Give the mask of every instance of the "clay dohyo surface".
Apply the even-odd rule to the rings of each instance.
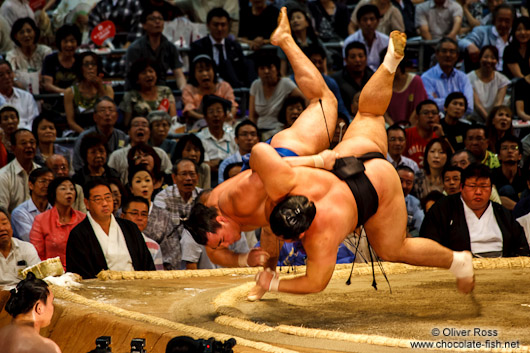
[[[234,306],[221,308],[222,314],[269,326],[288,325],[357,334],[378,335],[394,338],[437,341],[441,340],[510,341],[519,341],[519,345],[530,345],[530,268],[510,269],[480,269],[476,271],[476,288],[472,295],[462,295],[456,291],[454,277],[446,271],[437,270],[388,275],[392,292],[382,276],[377,274],[378,291],[371,288],[372,276],[353,276],[351,285],[347,286],[344,279],[333,279],[326,290],[318,294],[298,295],[267,293],[261,301],[252,303],[242,299],[235,301]],[[220,315],[211,302],[226,291],[252,280],[252,276],[231,275],[231,276],[166,280],[96,281],[85,281],[81,289],[72,291],[85,297],[126,309],[217,332],[236,335],[252,340],[265,342],[301,351],[370,351],[390,352],[402,349],[387,347],[380,347],[329,340],[303,338],[277,332],[266,333],[245,331],[215,323],[214,318]],[[437,328],[440,332],[438,336],[432,334]]]

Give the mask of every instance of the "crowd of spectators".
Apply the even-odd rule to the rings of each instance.
[[[295,82],[293,72],[283,52],[268,42],[281,6],[287,6],[292,35],[323,76],[338,101],[338,119],[331,145],[337,144],[356,113],[361,90],[380,65],[392,30],[406,31],[410,45],[394,79],[392,100],[385,116],[388,138],[388,159],[401,179],[408,212],[407,236],[427,236],[455,250],[468,250],[481,257],[528,255],[530,227],[530,139],[525,123],[530,120],[530,21],[526,5],[511,6],[500,0],[466,1],[442,0],[363,0],[356,2],[334,0],[240,1],[229,1],[219,8],[206,1],[182,2],[180,9],[171,1],[145,0],[50,1],[41,9],[32,9],[26,0],[5,0],[0,8],[0,47],[4,50],[0,65],[0,254],[0,285],[14,285],[18,268],[58,255],[65,269],[91,279],[101,270],[178,270],[215,267],[203,246],[196,243],[182,224],[202,191],[221,184],[241,171],[253,146],[294,123],[308,103]],[[89,36],[104,21],[113,21],[117,34],[101,45],[96,45]],[[259,241],[259,231],[243,233],[231,250],[245,254]],[[287,250],[297,249],[297,261],[305,261],[303,247],[297,243]],[[293,263],[286,258],[278,263]]]

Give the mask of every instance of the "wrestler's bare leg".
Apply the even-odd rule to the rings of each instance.
[[[303,94],[310,102],[309,106],[305,109],[291,127],[276,134],[270,143],[274,147],[282,147],[290,149],[300,155],[310,155],[318,153],[329,147],[330,140],[335,130],[337,115],[337,102],[335,96],[328,88],[321,74],[301,50],[292,37],[286,9],[282,8],[278,20],[278,26],[271,36],[271,43],[281,48],[286,55],[294,71],[296,81]],[[323,110],[320,105],[319,99],[321,99]],[[322,109],[326,115],[324,120]]]
[[[406,238],[406,228],[407,214],[406,207],[399,178],[392,165],[385,161],[376,159],[366,162],[366,174],[375,186],[379,196],[379,207],[377,213],[369,219],[365,226],[366,233],[371,244],[378,255],[387,261],[402,262],[414,265],[429,266],[449,269],[453,263],[454,255],[452,250],[444,247],[432,240],[424,238]],[[390,38],[391,43],[394,47],[395,53],[391,49],[383,63],[362,90],[359,103],[359,112],[347,131],[343,140],[334,150],[339,152],[340,156],[358,155],[370,152],[379,151],[386,156],[387,150],[387,139],[384,123],[383,115],[390,101],[392,93],[392,81],[397,64],[391,59],[401,60],[406,39],[402,33],[392,32]],[[474,285],[470,252],[462,259],[463,253],[458,253],[455,265],[464,265],[465,270],[455,272],[467,274],[471,271],[471,276],[464,277],[457,275],[457,283],[459,290],[466,293],[471,291]]]

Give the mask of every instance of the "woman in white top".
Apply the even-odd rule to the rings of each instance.
[[[16,77],[18,87],[35,94],[39,93],[40,74],[44,59],[48,55],[53,51],[46,45],[37,44],[40,37],[40,31],[33,19],[27,17],[16,20],[11,31],[11,38],[17,46],[6,54],[6,59],[11,65]]]
[[[479,55],[479,69],[473,71],[467,74],[473,87],[474,95],[474,114],[479,122],[486,122],[488,114],[490,113],[492,107],[500,105],[503,103],[510,80],[504,75],[495,70],[499,59],[498,50],[494,45],[488,45],[481,48]]]

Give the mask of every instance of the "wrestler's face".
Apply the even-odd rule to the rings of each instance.
[[[47,298],[45,303],[41,300],[38,301],[36,305],[36,309],[39,315],[39,320],[41,323],[43,328],[49,325],[53,316],[54,312],[54,306],[53,302],[54,300],[54,296],[52,292],[50,290],[50,293]]]
[[[461,194],[462,198],[468,207],[475,211],[483,210],[487,207],[492,190],[492,186],[490,178],[480,178],[473,177],[466,179],[465,183],[461,185]]]
[[[239,230],[235,229],[232,223],[234,223],[227,218],[222,216],[217,216],[216,220],[222,225],[215,233],[207,233],[208,239],[207,246],[213,249],[220,248],[227,248],[231,244],[239,240],[241,236]]]
[[[461,172],[457,170],[453,171],[447,171],[444,176],[443,182],[444,186],[444,191],[449,195],[455,194],[459,192],[460,188]]]
[[[407,196],[411,192],[414,185],[414,173],[411,172],[407,170],[399,170],[398,173],[401,182],[404,195],[405,196]]]
[[[390,130],[388,133],[388,151],[391,156],[398,156],[402,155],[405,149],[406,145],[406,141],[405,134],[400,130]]]

